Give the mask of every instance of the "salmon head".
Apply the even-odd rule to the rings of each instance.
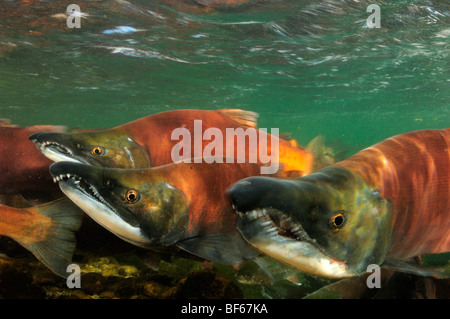
[[[145,149],[139,144],[132,139],[125,133],[116,129],[107,129],[105,130],[100,130],[71,133],[61,133],[47,132],[37,133],[30,135],[29,139],[34,142],[40,151],[48,158],[55,162],[64,161],[68,161],[84,163],[99,166],[110,167],[133,168],[143,168],[150,167],[150,162],[149,157]]]
[[[381,197],[378,192],[348,170],[343,168],[330,166],[312,174],[293,180],[284,180],[268,177],[249,177],[234,184],[228,191],[234,208],[238,214],[238,229],[246,241],[264,253],[298,269],[303,272],[322,277],[335,278],[356,276],[366,272],[367,266],[371,264],[381,265],[390,247],[392,228],[392,215],[390,202]]]
[[[61,189],[69,198],[95,221],[122,239],[140,247],[149,247],[153,245],[172,245],[183,235],[188,223],[188,199],[182,191],[165,182],[163,178],[153,173],[151,169],[143,170],[120,169],[96,167],[91,165],[69,162],[60,162],[51,164],[50,170],[55,182],[58,182]]]

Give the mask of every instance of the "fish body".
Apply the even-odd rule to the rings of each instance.
[[[398,269],[408,271],[407,267],[403,265],[409,258],[423,254],[436,254],[450,251],[450,129],[440,130],[423,130],[398,135],[371,146],[342,161],[324,168],[312,174],[293,180],[283,180],[267,177],[249,177],[231,186],[229,193],[231,200],[240,217],[238,221],[238,229],[246,240],[255,247],[271,256],[303,271],[315,275],[334,278],[357,276],[365,273],[369,264],[386,265],[397,265]],[[429,274],[426,270],[408,269],[419,274]]]
[[[137,246],[152,249],[156,247],[178,247],[194,255],[211,261],[228,264],[240,264],[244,259],[253,257],[258,253],[244,241],[236,229],[236,215],[233,210],[226,192],[229,186],[243,178],[260,174],[260,165],[240,163],[175,163],[147,169],[126,169],[104,168],[79,163],[62,162],[51,165],[50,170],[61,189],[72,201],[102,226],[123,239]]]
[[[178,161],[204,157],[235,158],[245,149],[243,161],[255,163],[268,163],[262,160],[260,154],[264,148],[266,155],[277,155],[277,161],[283,166],[282,170],[288,175],[297,177],[311,172],[313,161],[313,154],[304,148],[257,129],[256,125],[257,113],[235,109],[224,109],[222,110],[179,110],[164,112],[148,116],[116,127],[111,129],[62,134],[41,133],[30,136],[44,155],[56,162],[61,161],[73,161],[107,167],[130,168],[149,168],[172,163]],[[256,134],[255,148],[250,148],[250,142],[244,141],[245,145],[239,144],[236,137],[231,134],[227,134],[227,130],[231,132],[252,133]],[[212,155],[205,155],[205,147],[209,146]],[[180,143],[186,146],[186,152],[180,147]],[[180,132],[185,135],[177,135],[176,132]],[[179,152],[173,152],[179,146]],[[278,144],[278,151],[273,147]]]
[[[29,135],[38,132],[61,132],[65,129],[59,126],[43,125],[23,127],[0,125],[0,194],[5,195],[10,195],[21,194],[27,197],[39,197],[54,198],[53,194],[57,194],[62,195],[59,190],[52,181],[52,178],[48,171],[49,167],[52,162],[44,156],[42,154],[28,138]]]
[[[67,199],[64,198],[44,204],[27,208],[16,208],[4,205],[0,205],[0,236],[6,236],[14,240],[32,253],[44,264],[51,270],[58,275],[64,277],[68,275],[66,271],[76,247],[75,233],[81,227],[82,211]]]
[[[345,168],[358,175],[372,187],[378,191],[382,197],[389,199],[393,206],[394,210],[393,224],[395,229],[388,257],[398,259],[404,259],[424,254],[432,254],[450,251],[450,128],[443,130],[422,130],[404,134],[393,137],[366,149],[335,165]]]

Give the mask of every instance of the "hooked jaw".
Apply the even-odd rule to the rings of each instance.
[[[30,135],[29,139],[34,142],[43,155],[55,162],[67,161],[105,167],[136,168],[145,168],[150,167],[150,160],[146,149],[122,131],[114,129],[105,129],[107,130],[90,131],[74,133],[63,133],[43,132]]]
[[[59,137],[64,136],[64,133],[58,133],[45,132],[41,133],[35,133],[30,135],[29,139],[34,143],[44,156],[55,162],[66,161],[81,163],[88,163],[82,157],[78,157],[73,150],[68,147],[63,143],[59,142]]]
[[[102,195],[102,191],[94,186],[88,179],[101,173],[101,168],[90,167],[86,165],[62,162],[60,163],[55,163],[50,166],[50,171],[55,182],[59,183],[60,188],[64,194],[68,196],[73,202],[89,215],[92,219],[119,237],[135,245],[144,247],[150,245],[150,240],[141,230],[135,217],[125,211],[112,206]]]
[[[283,180],[270,177],[249,177],[234,184],[229,191],[231,201],[239,216],[237,226],[242,235],[250,244],[269,255],[294,267],[301,271],[323,277],[336,278],[358,276],[365,272],[369,264],[380,264],[384,262],[391,245],[393,225],[393,209],[390,201],[380,195],[377,189],[346,168],[334,166],[328,166],[314,173],[292,180]]]
[[[120,238],[134,245],[147,248],[157,245],[169,246],[175,243],[184,236],[189,220],[189,200],[183,192],[168,183],[151,169],[138,170],[132,169],[103,168],[85,164],[66,162],[60,162],[51,164],[50,170],[55,182],[59,183],[60,189],[78,206],[99,224]]]
[[[292,190],[295,184],[289,181],[266,177],[251,177],[238,182],[230,188],[229,192],[233,207],[238,215],[237,227],[245,240],[262,252],[303,272],[323,277],[334,278],[350,277],[357,275],[349,269],[345,263],[328,256],[315,239],[311,238],[299,222],[288,214],[288,206],[292,204]]]
[[[334,278],[350,277],[357,275],[348,269],[345,262],[338,261],[326,255],[317,244],[313,238],[312,240],[299,224],[294,223],[291,218],[286,216],[279,210],[268,208],[262,208],[243,213],[238,212],[239,217],[237,226],[246,241],[264,253],[278,260],[296,268],[306,273],[323,277]]]

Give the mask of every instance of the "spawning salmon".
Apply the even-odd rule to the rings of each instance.
[[[408,262],[411,257],[427,254],[450,252],[450,128],[441,130],[422,130],[398,135],[371,146],[342,161],[311,174],[294,180],[283,180],[267,177],[252,177],[244,179],[232,186],[229,192],[232,203],[239,215],[238,229],[246,240],[261,251],[302,271],[320,276],[336,278],[356,276],[365,272],[369,264],[385,265],[398,270],[425,275],[446,275],[422,268]]]
[[[228,187],[242,178],[260,174],[260,165],[245,163],[175,163],[147,169],[128,169],[106,168],[71,162],[59,162],[51,165],[50,171],[63,192],[77,205],[98,223],[121,238],[137,246],[151,249],[156,246],[165,247],[175,246],[199,257],[215,262],[229,264],[239,264],[245,259],[254,257],[258,253],[242,239],[236,228],[236,217],[226,193]]]
[[[206,157],[227,158],[235,157],[244,151],[242,161],[256,163],[266,163],[261,158],[262,148],[266,149],[265,155],[276,155],[277,161],[282,166],[282,170],[286,176],[299,177],[311,172],[314,159],[312,153],[305,148],[298,146],[295,140],[288,141],[256,129],[257,113],[236,109],[223,109],[221,110],[177,110],[164,112],[148,116],[110,129],[69,133],[39,133],[31,135],[30,138],[44,155],[55,162],[62,161],[72,161],[106,167],[131,168],[149,168],[172,163],[181,160]],[[239,141],[237,136],[226,132],[239,132],[245,135],[256,132],[255,147],[250,147],[251,142]],[[186,136],[173,135],[177,129],[189,133],[190,140],[185,141]],[[185,153],[183,149],[178,152],[172,151],[181,144],[191,151]],[[205,156],[205,148],[214,150],[210,156]],[[221,135],[222,141],[217,141],[217,135]],[[261,148],[263,140],[266,144]],[[275,153],[275,145],[279,147]],[[177,160],[173,159],[176,152]],[[251,161],[254,154],[256,159]]]

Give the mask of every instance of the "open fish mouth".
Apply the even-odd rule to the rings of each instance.
[[[53,176],[53,181],[56,183],[67,183],[62,187],[71,187],[81,192],[86,196],[90,197],[92,200],[96,200],[106,206],[108,206],[111,210],[115,209],[106,201],[104,199],[94,187],[82,178],[76,175],[67,173],[68,174],[62,174]]]
[[[280,236],[294,240],[301,241],[307,241],[314,243],[300,224],[295,222],[288,216],[284,214],[279,210],[271,208],[261,208],[263,209],[258,209],[245,213],[238,212],[238,214],[241,219],[245,218],[249,222],[258,223],[262,231],[269,236]]]
[[[330,278],[338,278],[355,276],[356,274],[349,270],[345,262],[338,261],[329,256],[316,241],[310,237],[300,224],[279,210],[272,208],[259,208],[244,213],[237,211],[238,217],[237,228],[247,242],[262,252],[303,272],[318,276]]]
[[[149,238],[143,233],[137,220],[134,215],[129,212],[125,209],[121,209],[112,205],[101,195],[102,191],[95,187],[85,178],[73,173],[65,173],[63,167],[70,164],[63,162],[50,165],[50,172],[52,173],[54,182],[58,183],[63,193],[67,196],[80,208],[99,224],[120,238],[133,244],[139,246],[146,247],[150,242]]]
[[[32,139],[32,142],[34,142],[43,155],[55,162],[66,161],[90,164],[86,161],[82,159],[84,158],[78,156],[70,149],[64,145],[53,141],[44,141],[40,142],[36,139]]]

